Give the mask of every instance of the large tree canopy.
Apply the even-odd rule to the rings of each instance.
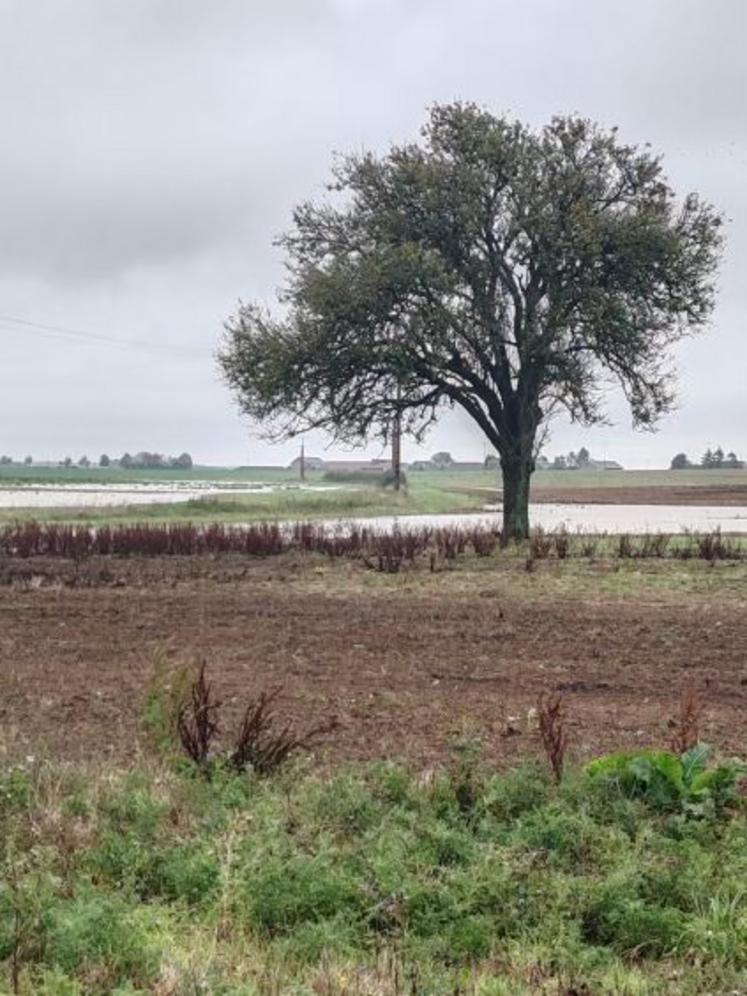
[[[721,246],[720,215],[692,193],[679,201],[664,177],[659,159],[649,151],[623,144],[616,134],[578,117],[556,118],[539,131],[466,103],[433,107],[419,143],[395,147],[386,155],[349,155],[337,161],[326,202],[297,207],[292,230],[280,241],[287,255],[289,277],[276,316],[254,304],[242,304],[230,322],[218,362],[242,409],[277,438],[319,426],[348,441],[386,433],[398,412],[404,432],[422,435],[444,405],[459,405],[475,420],[500,455],[504,490],[504,537],[527,535],[529,482],[539,430],[558,409],[587,426],[604,419],[603,394],[611,380],[623,387],[636,425],[649,428],[673,403],[672,376],[667,364],[667,346],[705,325],[713,306],[715,273]]]

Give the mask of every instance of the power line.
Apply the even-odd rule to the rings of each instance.
[[[13,326],[21,326],[36,334],[50,338],[75,340],[92,344],[116,346],[143,351],[167,353],[174,356],[197,358],[203,358],[211,355],[208,351],[199,348],[173,346],[163,343],[123,338],[96,332],[32,321],[14,316],[0,315],[0,326],[7,331],[21,331]]]

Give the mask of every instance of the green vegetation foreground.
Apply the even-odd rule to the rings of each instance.
[[[388,763],[322,778],[298,766],[266,779],[216,770],[210,780],[175,762],[128,770],[56,768],[29,763],[3,771],[0,781],[0,849],[4,874],[0,888],[0,946],[5,992],[45,994],[272,994],[528,994],[532,993],[687,994],[742,992],[747,986],[747,825],[733,791],[733,767],[685,775],[685,766],[670,754],[626,756],[571,774],[557,787],[539,768],[529,767],[498,776],[482,767],[473,744],[461,743],[447,766],[421,777]]]

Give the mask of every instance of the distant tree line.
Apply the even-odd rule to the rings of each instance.
[[[120,467],[127,469],[189,469],[194,465],[191,455],[185,452],[177,456],[166,456],[153,452],[141,451],[133,455],[125,452],[117,462]],[[109,466],[112,462],[104,453],[99,462],[99,466]],[[102,464],[102,460],[110,461]]]
[[[142,451],[133,456],[126,452],[119,459],[113,458],[106,454],[100,456],[98,462],[99,468],[119,467],[127,469],[190,469],[193,465],[193,459],[187,451],[177,456],[165,456],[161,454]],[[95,464],[84,454],[76,461],[69,455],[58,461],[57,466],[68,467],[76,466],[85,469]],[[16,463],[11,456],[3,454],[0,458],[0,466],[8,466]],[[23,461],[23,465],[30,466],[34,463],[32,455],[27,455]]]
[[[578,452],[571,451],[567,454],[560,454],[551,459],[541,453],[536,460],[536,469],[541,470],[611,470],[622,469],[621,465],[615,461],[602,460],[592,457],[587,447],[581,447]]]
[[[670,468],[674,470],[691,469],[739,469],[744,468],[745,462],[737,457],[736,453],[732,451],[725,454],[720,446],[713,450],[709,447],[701,458],[699,463],[692,463],[684,452],[676,454],[671,461]]]

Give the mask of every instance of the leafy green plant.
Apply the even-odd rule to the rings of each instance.
[[[606,788],[640,800],[657,810],[679,810],[695,816],[719,815],[727,806],[736,804],[739,800],[738,783],[747,768],[741,761],[733,760],[711,767],[707,766],[712,754],[711,748],[704,744],[698,744],[681,755],[662,750],[625,751],[611,754],[591,762],[585,767],[588,777]]]

